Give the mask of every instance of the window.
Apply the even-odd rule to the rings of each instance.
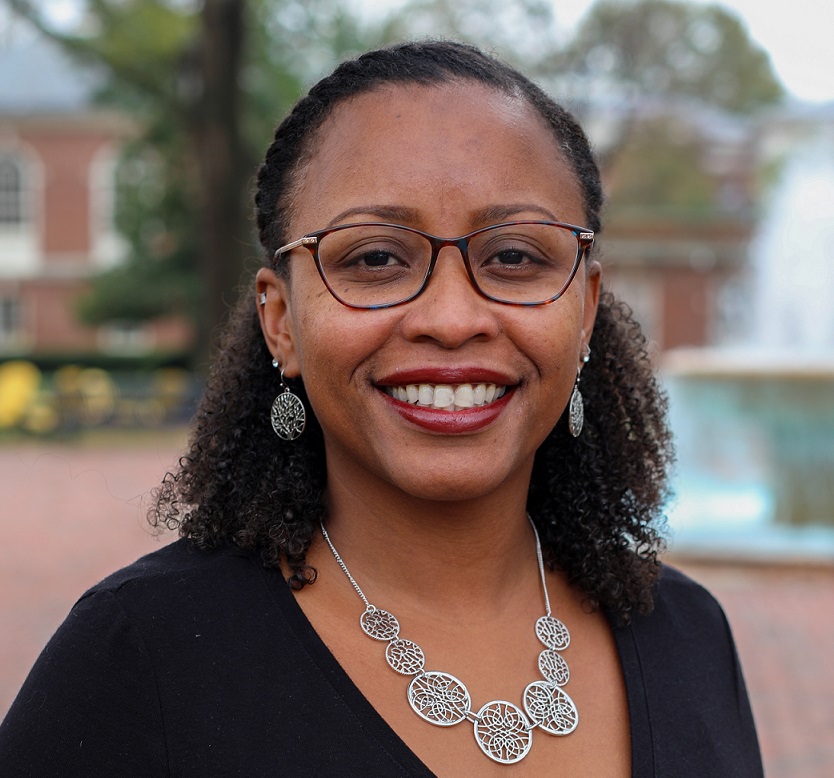
[[[4,135],[0,140],[0,278],[28,277],[38,272],[42,258],[36,213],[40,191],[40,168],[38,156],[21,143],[3,146],[2,142],[7,140]]]
[[[101,350],[108,353],[129,354],[140,354],[150,351],[154,346],[155,339],[152,330],[147,324],[139,322],[128,322],[112,322],[102,326],[99,330],[98,340]]]
[[[128,255],[129,247],[125,238],[117,233],[115,222],[116,184],[117,157],[113,148],[108,146],[98,151],[90,167],[90,178],[92,257],[97,266],[102,269],[112,267],[125,259]]]
[[[20,339],[22,332],[22,306],[19,299],[12,297],[0,297],[0,344],[12,344],[16,342]]]
[[[0,155],[0,227],[21,225],[26,217],[23,205],[24,200],[22,166],[18,160],[12,155]]]

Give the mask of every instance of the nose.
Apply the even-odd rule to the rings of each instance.
[[[429,339],[446,348],[457,348],[472,340],[487,340],[492,338],[501,330],[496,308],[500,304],[492,302],[481,296],[473,286],[468,274],[459,249],[453,246],[447,246],[440,250],[432,275],[422,294],[407,306],[407,314],[402,323],[404,335],[411,340]]]

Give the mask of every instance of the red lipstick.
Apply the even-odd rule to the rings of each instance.
[[[514,391],[508,388],[503,396],[487,405],[454,411],[449,411],[402,402],[383,392],[379,393],[403,419],[415,425],[429,431],[448,435],[475,432],[488,426],[496,420],[506,407]]]

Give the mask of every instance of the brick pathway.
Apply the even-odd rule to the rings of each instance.
[[[148,440],[133,448],[73,447],[54,445],[28,445],[0,448],[0,626],[0,716],[4,715],[38,653],[81,593],[112,571],[161,546],[143,519],[142,496],[159,483],[162,476],[174,463],[179,442],[172,442],[170,434],[158,446]]]
[[[709,565],[677,561],[684,570],[709,588],[723,605],[733,629],[751,700],[769,778],[832,778],[834,774],[834,566],[796,567]]]
[[[145,525],[141,499],[175,461],[183,437],[169,433],[156,437],[149,435],[135,444],[72,447],[53,444],[33,444],[0,448],[0,702],[0,717],[4,714],[36,656],[80,593],[112,570],[161,545]],[[713,591],[725,607],[735,634],[757,722],[769,778],[831,778],[834,774],[834,567],[787,567],[711,564],[678,558],[675,563]]]

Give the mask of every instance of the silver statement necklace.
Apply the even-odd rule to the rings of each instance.
[[[364,603],[365,609],[360,618],[360,627],[371,638],[388,643],[385,654],[389,666],[398,673],[413,677],[407,689],[408,700],[416,715],[437,726],[452,726],[468,719],[474,726],[474,737],[482,752],[491,759],[502,764],[513,764],[524,758],[532,746],[532,731],[537,727],[552,735],[562,736],[571,733],[578,726],[578,712],[574,703],[562,687],[569,681],[569,667],[560,653],[570,644],[569,631],[562,622],[552,616],[546,585],[540,540],[531,519],[536,541],[536,552],[547,614],[537,620],[535,627],[537,637],[547,647],[539,654],[538,667],[544,679],[531,682],[523,693],[523,710],[509,701],[494,700],[483,705],[476,714],[473,710],[469,691],[460,679],[445,672],[425,670],[425,654],[415,642],[399,637],[400,624],[393,614],[371,604],[341,558],[322,523],[321,531],[337,562]]]

